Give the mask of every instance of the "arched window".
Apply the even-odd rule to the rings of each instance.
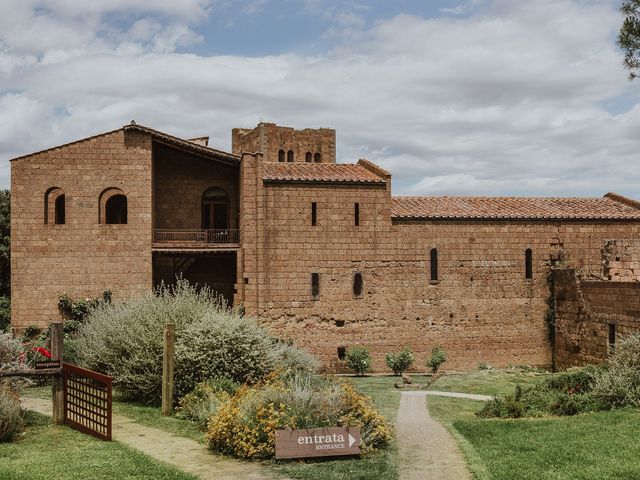
[[[353,293],[354,297],[359,298],[363,297],[363,277],[362,273],[358,272],[356,272],[353,277]]]
[[[285,160],[285,152],[282,148],[278,153],[278,161],[280,162],[284,162]]]
[[[321,163],[321,154],[319,153],[315,153],[314,156],[314,162],[317,163]]]
[[[433,283],[438,281],[438,252],[436,248],[432,248],[430,254],[430,279]]]
[[[532,279],[533,277],[532,253],[532,251],[529,247],[525,252],[525,278],[528,279]]]
[[[118,188],[108,188],[102,192],[99,198],[99,223],[104,224],[128,224],[128,205],[127,198],[123,191]]]
[[[111,196],[107,201],[105,207],[105,224],[127,224],[127,197],[121,194]]]
[[[290,149],[287,153],[287,162],[294,162],[294,152],[291,150]]]
[[[57,187],[52,187],[47,190],[45,194],[44,205],[44,224],[65,224],[66,211],[65,213],[66,205],[66,198],[63,190]]]
[[[307,152],[305,156],[305,162],[310,163],[312,162],[312,154],[311,152]]]
[[[202,229],[212,229],[225,230],[229,228],[229,197],[224,189],[217,187],[211,187],[205,191],[202,197]]]

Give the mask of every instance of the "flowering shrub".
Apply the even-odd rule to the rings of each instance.
[[[13,338],[11,334],[0,334],[0,369],[11,369],[18,368],[20,364],[20,359],[24,356],[22,344],[19,340]]]
[[[180,399],[176,416],[196,422],[200,428],[205,429],[208,420],[211,415],[216,413],[220,404],[226,401],[240,388],[239,384],[225,377],[217,377],[197,384],[194,390]]]
[[[254,383],[284,363],[294,364],[301,369],[308,368],[315,363],[307,354],[279,342],[253,321],[227,308],[223,300],[206,288],[198,289],[181,280],[173,287],[162,287],[154,294],[117,304],[104,303],[92,311],[77,333],[76,344],[82,366],[112,375],[115,388],[126,397],[150,403],[158,403],[161,396],[163,329],[165,324],[174,323],[176,332],[175,359],[175,391],[177,400],[192,391],[198,383],[210,378],[223,375],[239,383]]]
[[[22,413],[20,406],[20,401],[17,390],[8,382],[4,381],[0,381],[0,442],[9,442],[19,433],[24,429],[24,423]]]
[[[349,348],[346,353],[346,363],[348,368],[358,376],[362,376],[371,370],[371,356],[368,348],[361,346],[354,346],[356,347]]]
[[[286,376],[272,376],[263,383],[251,387],[246,385],[242,387],[231,397],[220,405],[216,413],[210,417],[206,437],[210,448],[221,453],[247,458],[269,458],[275,454],[275,431],[284,428],[294,429],[328,427],[340,425],[361,427],[363,453],[369,452],[387,443],[392,435],[390,424],[373,407],[369,398],[359,393],[350,384],[339,383],[307,374],[298,374]]]
[[[395,375],[400,375],[409,368],[410,368],[413,363],[415,358],[413,353],[411,349],[406,346],[403,350],[397,353],[388,353],[386,356],[386,363],[389,368],[392,369]]]

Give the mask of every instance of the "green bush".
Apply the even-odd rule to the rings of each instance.
[[[18,368],[21,354],[23,353],[23,347],[20,341],[16,339],[15,340],[11,334],[4,334],[0,333],[0,370],[5,369],[3,370]]]
[[[236,382],[226,377],[216,377],[199,383],[198,383],[193,391],[181,398],[179,404],[177,411],[177,416],[181,418],[185,418],[198,424],[200,428],[204,429],[210,416],[216,413],[219,406],[223,402],[228,400],[239,389],[240,385]]]
[[[303,373],[284,376],[275,376],[264,383],[251,387],[245,385],[224,403],[218,406],[216,413],[210,417],[207,429],[207,440],[210,448],[221,453],[247,458],[267,458],[274,455],[275,430],[289,428],[296,429],[331,427],[340,425],[351,426],[360,426],[363,452],[369,452],[387,443],[391,437],[391,428],[387,421],[376,411],[369,398],[357,392],[351,385]]]
[[[358,376],[362,376],[371,370],[371,356],[368,348],[361,346],[356,346],[348,349],[346,353],[346,362],[347,368],[353,372]]]
[[[622,339],[617,343],[615,353],[609,358],[608,367],[599,372],[594,381],[593,392],[594,397],[602,404],[609,408],[615,408],[627,406],[640,407],[640,334],[635,334]]]
[[[91,312],[77,333],[76,345],[81,365],[111,375],[115,386],[124,397],[149,403],[158,403],[161,393],[163,330],[165,324],[174,323],[176,333],[175,356],[175,391],[177,400],[192,391],[199,382],[222,375],[240,383],[255,382],[285,364],[292,368],[295,364],[301,369],[307,368],[315,362],[305,353],[283,344],[269,335],[253,321],[227,308],[223,300],[206,288],[198,289],[181,280],[173,287],[162,286],[156,293],[122,303],[104,303]]]
[[[401,375],[405,371],[411,367],[414,361],[415,357],[411,349],[406,346],[403,350],[397,353],[388,353],[386,356],[386,363],[389,368],[393,371],[395,375]]]
[[[23,430],[24,426],[23,416],[20,406],[20,401],[17,390],[12,387],[7,381],[0,381],[0,442],[9,442],[18,434]]]
[[[65,292],[58,296],[58,309],[65,319],[64,326],[64,333],[74,335],[85,320],[93,310],[104,304],[110,304],[112,300],[112,294],[110,290],[103,291],[102,298],[73,299]]]
[[[492,370],[494,369],[492,365],[488,363],[483,361],[484,362],[480,362],[477,367],[479,369],[477,370],[486,371]]]
[[[0,333],[8,331],[10,324],[11,312],[10,301],[10,297],[0,296]]]
[[[446,362],[447,358],[448,358],[446,352],[439,346],[435,346],[432,350],[431,357],[428,358],[426,362],[427,367],[431,368],[432,373],[436,374],[442,364]]]

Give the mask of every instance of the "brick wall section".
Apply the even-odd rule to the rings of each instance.
[[[371,348],[376,371],[386,370],[384,363],[386,353],[409,346],[419,355],[419,369],[433,346],[441,345],[450,353],[449,370],[474,368],[483,360],[500,367],[512,364],[551,365],[551,345],[546,319],[550,292],[547,279],[551,263],[563,260],[590,275],[602,275],[601,252],[605,239],[627,236],[640,228],[636,222],[446,220],[390,222],[390,186],[262,184],[253,180],[259,169],[259,160],[244,179],[253,183],[247,190],[254,200],[243,199],[251,209],[244,218],[244,225],[258,219],[250,236],[243,230],[244,275],[249,279],[236,300],[244,305],[248,314],[256,315],[275,335],[290,339],[314,352],[330,369],[340,369],[336,349],[341,346],[365,345]],[[430,284],[429,257],[431,248],[438,248],[440,281]],[[353,298],[352,285],[354,272],[364,273],[364,298]],[[534,273],[532,281],[524,278],[524,253],[527,248],[533,249]],[[320,274],[320,299],[311,299],[311,276],[313,272]],[[311,201],[318,204],[318,226],[311,226]],[[361,226],[352,224],[355,202],[360,204]]]
[[[556,327],[554,352],[556,368],[560,369],[588,364],[602,363],[608,357],[608,346],[609,324],[615,325],[617,338],[640,332],[640,282],[616,282],[592,280],[580,280],[575,269],[554,270],[556,313]]]
[[[232,152],[236,154],[262,152],[266,161],[278,161],[278,151],[284,149],[285,155],[291,149],[294,153],[294,162],[301,163],[305,162],[307,151],[314,155],[319,152],[321,159],[321,163],[336,163],[336,143],[335,130],[326,128],[297,130],[289,127],[282,127],[272,123],[261,123],[254,129],[242,129],[236,128],[232,130]]]
[[[607,240],[603,248],[603,274],[604,278],[612,281],[620,282],[640,281],[640,239],[630,239]]]
[[[12,161],[11,203],[12,213],[12,325],[19,331],[30,325],[45,326],[53,320],[58,319],[57,296],[65,291],[73,297],[100,296],[105,289],[111,289],[116,299],[136,296],[148,291],[152,284],[151,259],[151,138],[147,135],[120,130]],[[117,187],[125,192],[128,202],[128,225],[102,225],[98,223],[98,197],[108,187]],[[60,187],[66,195],[66,225],[44,224],[44,193],[51,187]]]
[[[155,146],[154,151],[154,196],[155,228],[164,229],[202,229],[202,216],[201,212],[202,196],[207,189],[213,187],[219,187],[226,191],[230,199],[229,212],[230,221],[229,228],[238,229],[239,189],[238,167],[226,165],[212,159],[204,158],[164,146]]]

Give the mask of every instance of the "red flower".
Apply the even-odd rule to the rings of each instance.
[[[45,348],[41,347],[36,347],[31,350],[39,352],[42,355],[48,358],[52,358],[52,354]]]

